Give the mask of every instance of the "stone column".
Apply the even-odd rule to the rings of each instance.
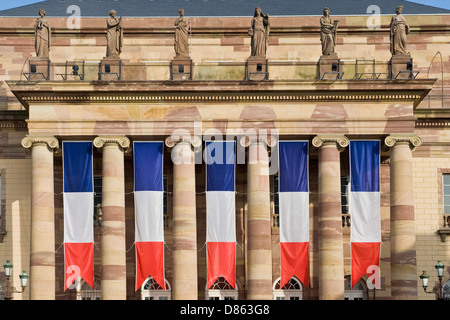
[[[340,149],[349,146],[349,140],[345,136],[339,135],[320,135],[313,138],[312,145],[319,148],[318,163],[318,203],[319,207],[318,228],[318,241],[319,271],[318,275],[319,295],[319,300],[344,300],[344,267],[342,223],[341,202],[340,179],[341,175],[340,170]]]
[[[123,136],[98,136],[93,142],[96,147],[103,149],[102,174],[102,230],[101,239],[102,273],[101,292],[102,300],[126,300],[126,250],[125,227],[125,217],[124,152],[130,145],[129,139]]]
[[[416,245],[413,184],[412,152],[416,147],[421,145],[422,141],[419,137],[413,134],[401,135],[400,133],[386,137],[385,142],[386,146],[390,147],[390,218],[391,222],[390,227],[391,239],[390,237],[391,259],[391,298],[405,300],[407,299],[416,300],[418,295],[417,290],[417,282],[418,276],[416,262]]]
[[[195,163],[194,152],[192,146],[201,146],[201,141],[196,140],[191,143],[190,139],[182,139],[179,141],[172,141],[169,136],[165,141],[166,146],[172,148],[171,157],[173,164],[173,247],[172,252],[173,256],[172,275],[172,299],[177,300],[198,300],[197,249],[196,208],[196,196]]]
[[[273,295],[272,288],[272,252],[271,229],[270,200],[269,161],[267,146],[273,146],[269,140],[265,141],[261,141],[255,138],[241,139],[241,145],[249,148],[248,153],[247,178],[247,249],[246,288],[248,300],[271,300]]]
[[[54,174],[53,155],[54,149],[59,149],[59,142],[55,137],[49,136],[26,136],[22,141],[23,148],[31,148],[32,175],[31,190],[31,227],[30,274],[29,287],[31,300],[55,300],[55,238],[54,215]]]

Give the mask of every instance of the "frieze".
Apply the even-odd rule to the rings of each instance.
[[[51,94],[53,95],[24,96],[20,99],[27,103],[46,103],[50,102],[65,103],[154,103],[169,102],[173,103],[200,102],[325,102],[351,102],[372,101],[376,102],[391,101],[408,101],[412,102],[420,99],[422,95],[406,94],[317,94],[282,94],[278,95],[228,94],[224,93],[219,95],[198,94],[186,95],[170,94],[148,95],[131,95],[127,94],[123,95],[111,94],[112,95],[72,96]]]

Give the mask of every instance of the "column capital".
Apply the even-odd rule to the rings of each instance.
[[[59,149],[59,143],[58,139],[53,136],[38,136],[28,135],[22,139],[21,143],[24,148],[29,148],[33,147],[33,145],[38,143],[45,144],[50,148],[53,149]]]
[[[349,140],[346,136],[342,135],[329,134],[325,134],[323,135],[319,135],[315,136],[312,140],[312,145],[317,148],[321,148],[324,144],[328,144],[332,143],[337,144],[338,148],[341,149],[347,147],[349,144]]]
[[[130,146],[130,140],[125,136],[99,136],[94,139],[93,143],[95,147],[99,148],[103,148],[106,144],[111,144],[111,143],[119,145],[122,149],[127,150]]]
[[[385,138],[384,143],[387,147],[391,148],[395,146],[398,142],[399,143],[409,144],[410,147],[413,152],[418,146],[422,145],[422,140],[418,135],[414,134],[391,134]]]
[[[182,143],[183,142],[191,144],[194,148],[196,148],[200,147],[202,143],[202,139],[200,137],[187,135],[188,136],[180,136],[176,137],[172,136],[168,136],[165,140],[165,145],[170,148],[171,148],[175,147],[178,143]]]
[[[260,137],[254,136],[242,136],[239,142],[241,146],[245,147],[249,147],[251,145],[255,143],[264,143],[269,147],[274,147],[277,145],[278,141],[277,137],[271,136]]]

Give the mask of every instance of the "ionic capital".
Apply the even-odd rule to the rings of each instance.
[[[99,136],[94,139],[93,143],[95,147],[99,148],[103,148],[105,145],[110,144],[116,144],[120,147],[126,151],[130,148],[130,140],[125,136]]]
[[[188,136],[177,136],[179,137],[170,136],[165,139],[165,145],[170,148],[176,147],[175,146],[179,143],[188,143],[193,146],[192,147],[196,148],[200,147],[202,143],[202,139],[200,137],[187,135]]]
[[[328,144],[333,143],[337,145],[338,149],[342,149],[348,146],[349,144],[349,140],[346,136],[342,135],[316,135],[312,140],[312,145],[317,148],[321,148],[324,144]]]
[[[241,146],[245,147],[249,147],[251,145],[255,143],[263,143],[269,147],[274,147],[276,146],[278,141],[276,137],[272,136],[259,137],[255,136],[243,136],[240,140],[239,142]]]
[[[59,149],[59,143],[58,139],[53,136],[32,136],[28,135],[22,139],[21,143],[24,148],[29,148],[33,147],[34,144],[46,144],[49,148],[54,149]]]
[[[390,148],[394,147],[397,144],[409,144],[410,147],[412,151],[413,151],[422,144],[422,139],[418,136],[414,134],[392,134],[388,136],[387,136],[384,141],[385,145]]]

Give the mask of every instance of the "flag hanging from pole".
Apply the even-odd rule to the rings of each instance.
[[[210,288],[213,283],[221,276],[235,289],[235,256],[236,236],[235,213],[235,141],[212,141],[206,143],[206,201],[207,223],[207,234],[206,238],[207,246],[207,288]]]
[[[351,244],[351,288],[368,272],[368,268],[374,266],[379,267],[381,240],[380,201],[380,141],[350,141],[350,180]]]
[[[280,232],[280,262],[281,270],[280,287],[282,287],[295,275],[305,286],[309,287],[309,193],[308,170],[308,141],[279,141],[279,210]]]
[[[136,290],[137,290],[150,275],[165,290],[164,263],[164,232],[163,209],[164,190],[163,187],[163,142],[134,142],[134,194],[135,216],[135,234],[136,256]]]
[[[77,142],[67,141],[63,143],[63,179],[64,235],[65,290],[69,288],[78,276],[82,277],[92,288],[94,288],[93,265],[93,227],[94,205],[93,174],[93,143],[83,141]]]

